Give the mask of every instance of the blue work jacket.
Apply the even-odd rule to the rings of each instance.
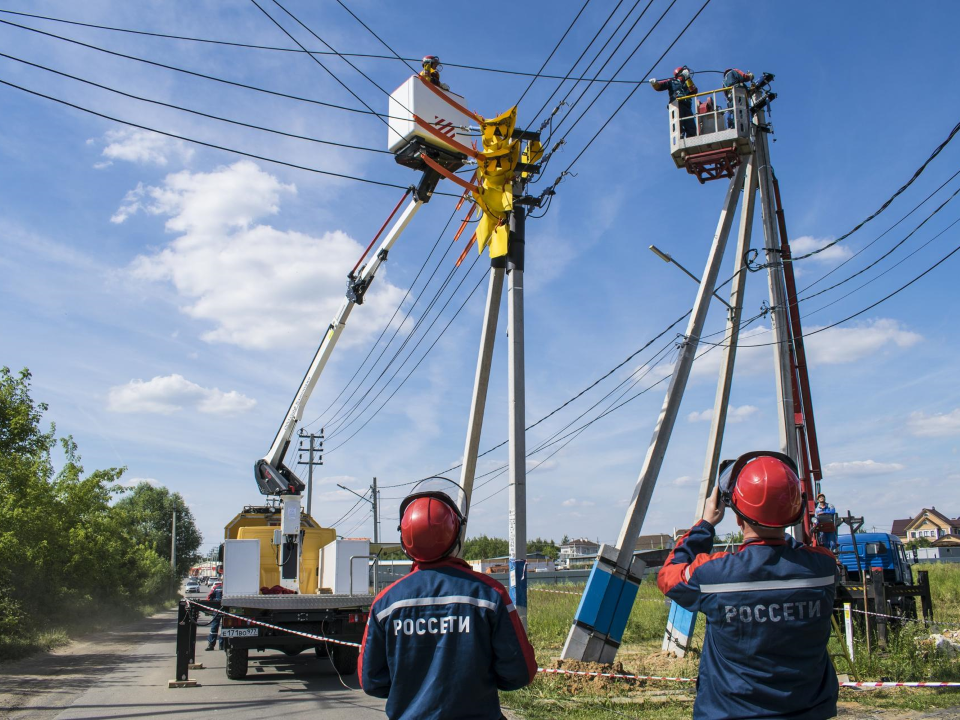
[[[516,690],[533,682],[537,669],[534,653],[508,593],[498,581],[472,570],[464,560],[449,558],[430,564],[415,564],[412,572],[381,591],[372,604],[357,664],[362,688],[367,694],[387,699],[386,714],[392,720],[499,720],[502,716],[497,690]]]
[[[713,552],[714,527],[702,519],[681,539],[660,570],[657,581],[662,592],[687,609],[704,613],[707,623],[697,682],[698,692],[694,707],[694,720],[781,718],[796,720],[822,720],[837,715],[838,680],[827,650],[838,570],[834,556],[825,548],[805,546],[792,538],[746,542],[737,553]]]

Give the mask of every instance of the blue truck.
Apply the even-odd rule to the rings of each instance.
[[[839,608],[848,603],[856,610],[866,611],[877,615],[860,615],[861,619],[869,618],[868,626],[875,629],[881,643],[886,644],[888,626],[897,624],[904,619],[916,619],[918,615],[917,599],[920,599],[920,610],[924,618],[932,620],[932,603],[927,571],[917,570],[915,579],[904,545],[899,537],[886,533],[852,533],[838,536],[837,560],[841,568],[841,581],[837,589],[836,603]]]

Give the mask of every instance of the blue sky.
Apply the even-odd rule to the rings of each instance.
[[[87,467],[127,466],[127,480],[148,479],[184,494],[210,547],[241,505],[259,502],[251,466],[266,450],[327,324],[342,299],[346,274],[401,192],[300,171],[139,131],[0,85],[5,129],[0,134],[0,363],[34,372],[34,397],[50,404],[49,418],[78,441]],[[784,3],[713,2],[656,68],[658,78],[687,63],[702,90],[717,84],[725,66],[777,73],[772,152],[795,252],[813,249],[852,228],[899,188],[958,121],[960,99],[951,89],[960,69],[953,34],[960,12],[953,4]],[[643,85],[584,154],[544,218],[527,223],[527,420],[537,420],[636,350],[691,306],[696,286],[647,250],[654,243],[700,274],[727,183],[699,184],[669,160],[665,98]],[[952,516],[960,514],[960,390],[956,377],[957,255],[894,299],[807,341],[827,494],[841,511],[852,510],[880,529],[931,504]],[[313,514],[324,524],[338,519],[355,503],[336,483],[363,491],[375,475],[387,487],[456,465],[462,452],[483,304],[482,286],[441,336],[440,332],[480,280],[487,262],[469,256],[424,324],[440,317],[374,407],[378,407],[438,337],[436,345],[389,403],[354,437],[338,447],[373,411],[333,438],[316,486]],[[4,53],[134,94],[292,133],[383,149],[387,129],[374,118],[248,91],[110,55],[8,25],[0,25]],[[615,539],[666,389],[665,382],[592,426],[528,476],[529,535]],[[445,62],[537,71],[582,3],[527,3],[492,34],[473,4],[410,14],[405,4],[351,0],[349,7],[406,58],[438,53]],[[146,104],[0,57],[0,79],[115,117],[266,157],[404,185],[417,178],[386,155],[349,150],[262,133]],[[304,55],[138,36],[5,15],[6,20],[120,52],[260,87],[354,107],[360,104]],[[6,1],[1,8],[130,29],[285,47],[293,45],[251,2]],[[363,306],[356,309],[304,419],[321,417],[361,362],[410,286],[453,209],[453,199],[438,197],[424,207],[394,249]],[[713,351],[697,363],[644,528],[651,533],[690,525],[702,466],[720,352]],[[918,251],[878,280],[803,320],[808,331],[831,324],[866,307],[930,266],[958,243],[955,227],[932,239],[960,216],[951,202],[891,255],[858,278],[803,305],[808,314]],[[723,455],[777,445],[772,352],[760,347],[741,350]],[[830,251],[796,265],[801,289],[869,244],[956,172],[960,151],[954,142],[884,214]],[[382,53],[384,48],[336,3],[287,0],[286,7],[339,51]],[[463,248],[446,232],[387,335],[407,317],[385,360],[409,337],[395,369],[424,333],[410,331]],[[517,101],[529,78],[447,67],[442,77],[480,113],[493,116]],[[642,366],[664,358],[635,389],[664,377],[672,332],[588,394],[528,434],[528,449],[552,435]],[[640,81],[702,3],[679,0],[618,77]],[[575,156],[633,87],[615,84],[584,116],[546,174],[549,180]],[[957,179],[829,278],[840,281],[880,257],[960,186]],[[546,69],[564,75],[615,5],[593,0]],[[506,347],[501,331],[481,450],[506,439]],[[474,506],[470,532],[506,535],[507,492]],[[386,112],[386,96],[342,61],[323,61],[373,108]],[[357,65],[387,90],[398,86],[410,72],[397,61],[358,60]],[[656,0],[602,76],[607,78],[668,5]],[[519,106],[526,125],[559,81],[539,79]],[[384,489],[384,538],[394,538],[399,487]],[[750,277],[744,315],[756,315],[767,296],[765,279]],[[269,1],[263,6],[311,49],[319,45]],[[359,510],[336,528],[344,534],[367,534],[370,521]],[[505,447],[481,459],[479,474],[505,463]],[[476,491],[475,502],[506,486],[501,475]],[[764,343],[770,324],[762,318],[747,330]],[[712,308],[707,332],[723,328],[722,307]]]

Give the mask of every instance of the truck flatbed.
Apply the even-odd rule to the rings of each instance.
[[[236,607],[271,610],[314,610],[360,608],[368,608],[374,600],[374,596],[369,594],[282,594],[272,595],[250,594],[238,594],[236,595],[224,595],[221,601],[221,607]]]

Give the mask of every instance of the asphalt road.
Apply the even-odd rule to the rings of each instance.
[[[320,717],[326,720],[384,720],[383,701],[364,695],[358,688],[356,676],[342,678],[348,687],[344,687],[328,660],[317,660],[311,651],[292,658],[281,654],[251,653],[250,672],[244,681],[229,681],[224,672],[224,652],[204,652],[205,636],[198,633],[197,658],[206,668],[189,673],[201,686],[192,688],[168,689],[168,681],[174,677],[176,611],[166,611],[134,624],[87,637],[65,648],[15,663],[0,663],[0,718],[31,720],[94,718],[157,718],[214,713],[235,720],[261,720],[265,717]]]

